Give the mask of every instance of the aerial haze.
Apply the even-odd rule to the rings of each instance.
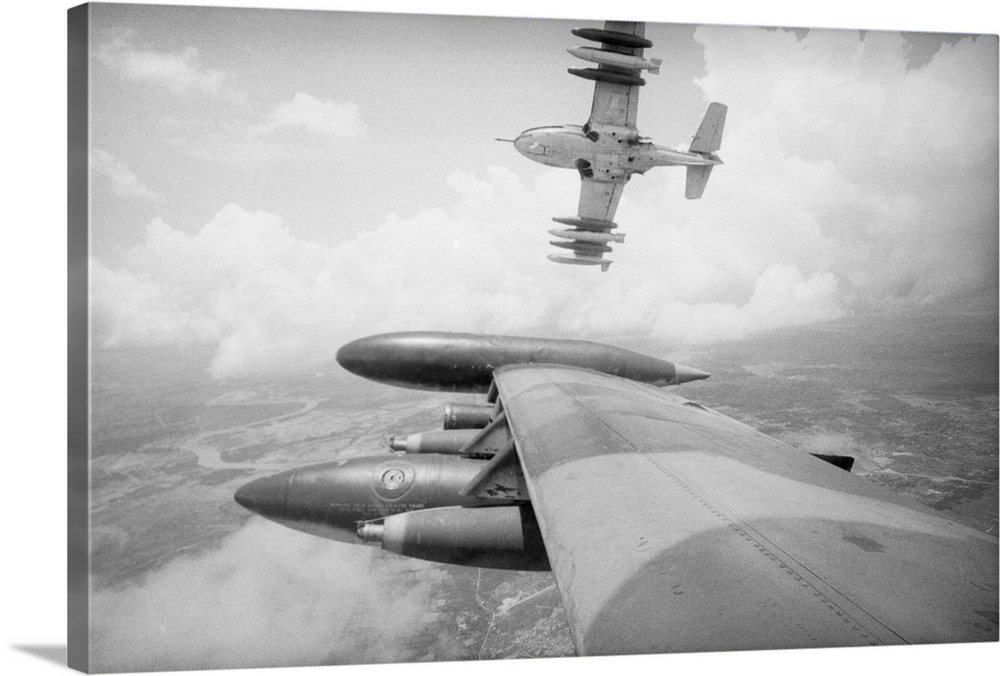
[[[93,384],[94,424],[92,484],[92,658],[96,670],[122,671],[561,656],[572,654],[572,642],[552,575],[482,570],[406,559],[364,547],[319,539],[250,515],[231,500],[233,491],[251,478],[314,462],[388,453],[387,436],[438,428],[444,403],[475,401],[475,396],[413,391],[361,380],[331,364],[322,370],[278,376],[217,379],[203,370],[210,350],[124,348],[95,355]],[[967,302],[944,310],[906,305],[697,347],[646,341],[621,342],[624,346],[702,366],[714,376],[672,390],[809,452],[850,455],[856,459],[854,472],[909,496],[953,519],[988,533],[997,534],[997,296],[990,302]]]

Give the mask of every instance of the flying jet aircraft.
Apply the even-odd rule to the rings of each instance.
[[[392,438],[390,452],[305,466],[254,480],[238,489],[234,498],[247,509],[292,528],[341,541],[365,544],[406,556],[458,565],[553,571],[578,655],[590,655],[989,641],[998,639],[998,539],[955,523],[906,497],[850,473],[852,458],[809,454],[661,388],[709,377],[703,371],[615,347],[591,342],[428,332],[382,334],[353,341],[340,349],[336,360],[353,374],[400,387],[485,394],[482,404],[448,404],[442,429]]]
[[[584,125],[547,126],[528,129],[512,141],[516,150],[529,159],[552,166],[576,169],[581,175],[581,193],[576,217],[553,217],[556,222],[569,227],[549,230],[558,239],[550,244],[571,251],[573,255],[551,254],[547,257],[556,263],[599,266],[606,272],[611,262],[602,256],[611,250],[609,243],[624,241],[624,235],[610,232],[618,226],[613,220],[624,187],[633,174],[642,174],[656,166],[687,166],[686,198],[694,200],[701,197],[714,166],[723,163],[716,153],[720,148],[727,106],[712,102],[687,152],[658,146],[640,136],[636,124],[639,90],[646,82],[639,74],[644,70],[658,74],[661,59],[644,59],[642,51],[653,43],[644,37],[644,22],[606,21],[604,29],[584,28],[571,30],[573,34],[585,39],[601,43],[601,48],[577,47],[567,50],[575,57],[598,64],[596,68],[569,68],[570,73],[595,82],[592,107],[589,119]]]

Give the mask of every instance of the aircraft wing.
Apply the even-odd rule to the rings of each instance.
[[[592,219],[596,221],[603,221],[609,224],[613,221],[618,204],[625,186],[624,182],[599,181],[592,178],[584,177],[581,180],[581,189],[578,207],[578,216],[582,219]]]
[[[599,124],[636,128],[637,110],[640,86],[596,81],[591,112],[589,120],[591,126]],[[638,22],[605,21],[605,30],[635,35],[640,38],[644,37],[645,22]],[[601,49],[639,57],[643,56],[643,48],[632,48],[604,43]],[[601,69],[608,70],[608,66],[601,66]]]
[[[580,368],[528,364],[497,368],[493,377],[515,441],[523,474],[568,617],[578,655],[615,654],[997,640],[997,539],[951,522],[912,501],[715,412],[653,387]]]

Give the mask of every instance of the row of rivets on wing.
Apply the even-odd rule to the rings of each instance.
[[[863,614],[869,617],[868,625],[880,627],[877,633],[844,609],[844,605],[853,604],[845,598],[838,603],[831,598],[837,592],[830,585],[814,574],[792,557],[747,524],[741,525],[721,511],[718,507],[705,498],[692,486],[650,455],[643,453],[646,458],[743,540],[753,546],[759,553],[778,566],[787,576],[790,582],[796,583],[803,591],[811,591],[812,597],[836,615],[849,629],[860,637],[861,641],[873,645],[906,643],[903,639],[858,607],[856,614]],[[830,588],[826,593],[820,590],[820,586]]]

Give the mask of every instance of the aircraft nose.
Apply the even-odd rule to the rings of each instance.
[[[523,155],[527,155],[529,151],[529,147],[534,141],[532,135],[528,130],[518,135],[514,140],[513,145],[518,152]]]
[[[291,482],[292,472],[282,472],[277,474],[256,479],[238,488],[234,495],[235,501],[245,508],[261,516],[274,520],[281,520],[285,514],[289,486]]]

